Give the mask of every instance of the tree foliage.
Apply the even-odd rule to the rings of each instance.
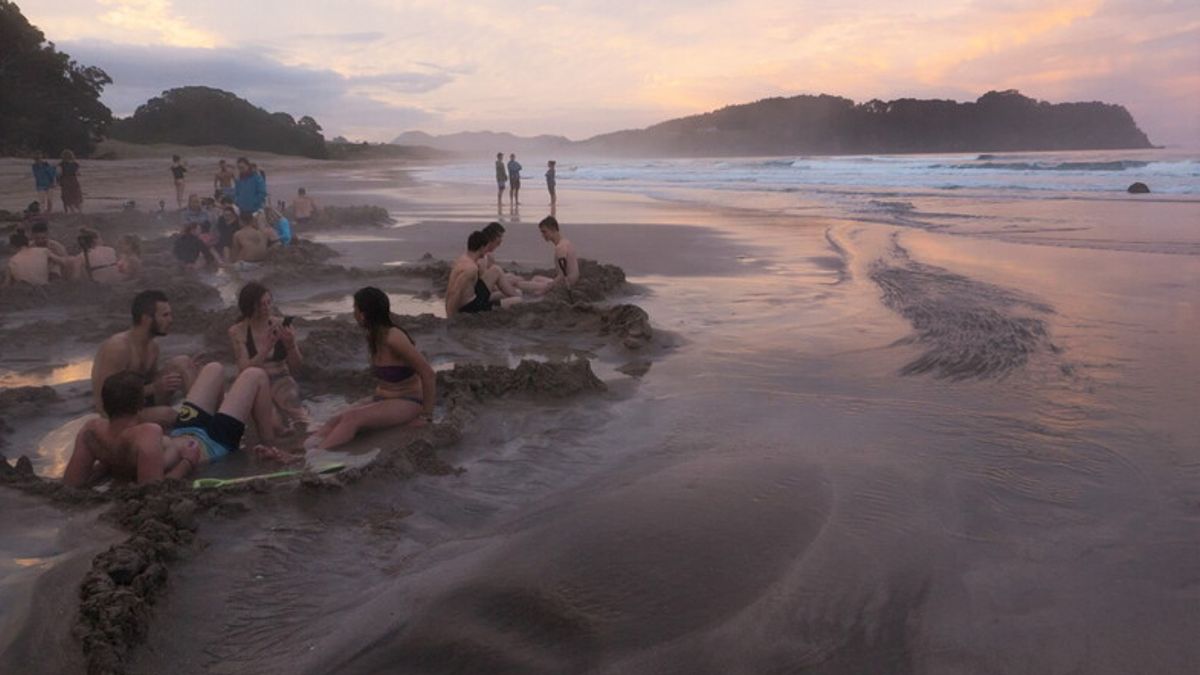
[[[80,65],[46,41],[43,33],[25,18],[16,4],[7,0],[0,0],[0,154],[17,155],[38,152],[56,156],[67,148],[80,155],[89,155],[112,121],[111,111],[100,102],[101,91],[113,80],[100,68]]]
[[[189,86],[169,90],[138,107],[133,116],[119,120],[112,127],[112,138],[135,143],[169,143],[193,146],[204,145],[227,145],[242,149],[319,158],[326,158],[328,154],[321,128],[311,117],[305,116],[298,122],[287,112],[270,113],[229,92],[209,87]]]
[[[1028,98],[1015,91],[989,92],[974,102],[904,98],[887,102],[874,100],[859,104],[844,98],[825,95],[767,99],[748,104],[731,106],[709,113],[671,120],[642,130],[617,132],[596,137],[582,143],[587,149],[636,155],[691,156],[814,154],[850,154],[1104,149],[1152,147],[1125,107],[1097,102],[1052,104]]]

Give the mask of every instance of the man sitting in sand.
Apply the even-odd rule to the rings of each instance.
[[[480,276],[479,261],[483,256],[489,239],[482,231],[473,231],[468,238],[467,251],[455,261],[450,274],[446,295],[445,306],[447,318],[451,318],[459,313],[477,313],[491,310],[493,305],[490,292],[487,285]]]
[[[69,258],[68,253],[64,245],[56,240],[50,238],[48,224],[43,220],[33,221],[30,228],[31,236],[31,247],[46,249],[53,255],[63,259]],[[51,279],[63,278],[66,272],[62,265],[51,261],[49,271]]]
[[[580,274],[578,257],[574,245],[561,234],[557,218],[549,215],[539,223],[539,230],[544,240],[554,245],[556,276],[552,278],[538,275],[517,284],[522,290],[537,295],[544,295],[555,287],[564,286],[568,289],[578,282]]]
[[[122,371],[106,377],[100,389],[101,408],[105,417],[88,421],[77,435],[73,451],[64,474],[63,484],[73,487],[81,487],[106,474],[147,483],[166,478],[183,478],[198,466],[218,460],[239,449],[248,418],[253,420],[265,445],[256,446],[255,452],[277,458],[282,454],[270,445],[274,438],[271,423],[272,407],[267,374],[260,368],[250,368],[240,373],[226,394],[224,390],[224,369],[219,363],[210,363],[203,368],[190,388],[170,431],[165,433],[160,425],[142,421],[144,403],[142,377],[138,372]]]
[[[28,238],[24,232],[16,231],[9,237],[9,242],[14,252],[9,260],[3,285],[10,285],[18,283],[24,283],[36,286],[44,286],[50,283],[51,266],[56,265],[61,269],[70,269],[72,264],[71,259],[54,254],[49,248],[32,247]]]
[[[495,262],[495,252],[502,243],[505,229],[499,222],[491,222],[482,231],[488,238],[488,243],[485,247],[485,253],[480,259],[479,264],[480,274],[493,296],[512,301],[504,304],[506,307],[519,301],[522,296],[522,291],[515,285],[521,278],[508,273]]]
[[[159,351],[155,338],[167,335],[171,327],[172,317],[170,305],[165,294],[156,290],[148,290],[140,293],[134,298],[131,309],[133,327],[109,338],[101,344],[94,361],[91,375],[94,408],[103,413],[102,387],[105,381],[114,374],[124,371],[134,372],[142,378],[143,411],[141,416],[143,420],[169,424],[175,413],[169,406],[175,394],[186,390],[195,376],[195,364],[189,356],[180,356],[168,360],[161,371],[158,367]]]
[[[185,270],[194,271],[207,267],[211,269],[216,268],[219,264],[217,257],[206,242],[198,233],[199,226],[192,222],[185,222],[179,235],[175,237],[172,246],[172,251],[175,258]]]
[[[254,214],[244,210],[239,216],[240,228],[233,236],[230,258],[230,262],[241,262],[258,263],[266,259],[269,246],[271,241],[267,234],[259,228]]]

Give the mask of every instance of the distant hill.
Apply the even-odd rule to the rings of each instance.
[[[573,142],[565,137],[548,135],[532,137],[520,137],[510,133],[482,132],[464,132],[437,136],[418,131],[412,131],[401,134],[391,142],[400,145],[420,145],[463,155],[484,156],[492,156],[499,152],[507,154],[556,154],[573,146]]]
[[[403,133],[396,141],[480,156],[502,151],[549,156],[611,155],[657,157],[720,156],[760,156],[810,154],[863,154],[1112,149],[1133,149],[1154,147],[1123,106],[1098,102],[1050,104],[1011,91],[989,92],[973,102],[903,98],[892,101],[873,100],[859,104],[849,99],[827,95],[772,98],[663,122],[647,128],[606,133],[576,143],[559,136],[524,138],[505,133],[478,132],[433,136],[420,132]]]
[[[579,149],[591,153],[646,156],[706,156],[820,154],[857,154],[1148,148],[1153,146],[1124,107],[1097,102],[1052,104],[1028,98],[1013,90],[987,93],[974,102],[904,99],[886,102],[875,99],[859,105],[848,99],[826,95],[772,98],[660,123],[648,128],[600,135],[579,143]]]
[[[112,139],[141,144],[168,143],[189,146],[224,145],[246,150],[254,150],[323,159],[329,155],[319,124],[309,116],[301,117],[298,121],[286,113],[271,113],[227,91],[201,86],[189,86],[169,90],[139,107],[131,117],[118,120],[111,126],[109,134]]]

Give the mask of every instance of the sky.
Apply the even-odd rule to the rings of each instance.
[[[353,140],[389,141],[401,132],[509,131],[523,135],[556,134],[578,139],[773,96],[828,93],[859,101],[907,97],[974,100],[989,90],[1013,89],[1048,102],[1097,100],[1125,105],[1154,143],[1200,147],[1200,3],[1195,0],[926,0],[921,3],[874,0],[663,0],[459,1],[453,0],[340,0],[336,2],[125,0],[17,0],[24,14],[77,62],[103,68],[114,78],[102,100],[120,116],[131,114],[139,104],[169,88],[200,84],[229,90],[270,111],[314,116],[330,138],[341,134]]]

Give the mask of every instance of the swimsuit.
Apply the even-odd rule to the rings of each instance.
[[[185,435],[193,436],[201,441],[208,461],[215,461],[238,449],[245,430],[245,423],[230,415],[219,412],[213,415],[186,400],[181,407],[176,420],[174,429],[168,433],[170,437]]]
[[[415,370],[406,365],[372,365],[372,372],[378,379],[391,384],[399,383],[407,380],[415,375]],[[423,399],[410,396],[381,396],[376,394],[372,396],[375,402],[396,399],[409,401],[423,406]]]
[[[481,279],[477,279],[474,289],[475,291],[475,297],[467,304],[461,307],[459,311],[465,313],[476,313],[488,311],[492,310],[491,294],[485,282]]]
[[[286,359],[287,353],[285,345],[281,342],[276,342],[274,350],[271,356],[267,359],[268,361],[281,362]],[[257,356],[258,350],[252,334],[251,327],[247,323],[247,329],[246,346],[249,358],[253,358]]]

